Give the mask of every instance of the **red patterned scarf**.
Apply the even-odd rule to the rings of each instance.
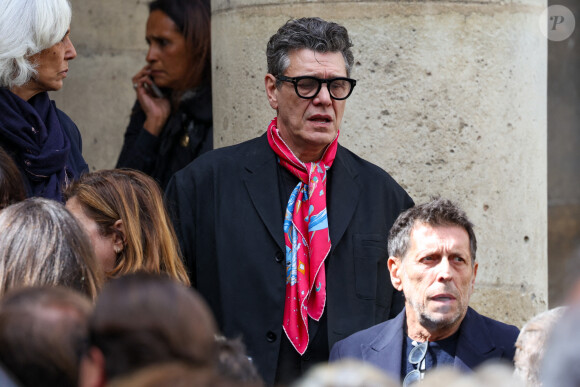
[[[286,251],[286,294],[284,310],[283,328],[294,347],[301,355],[306,351],[309,342],[308,325],[308,316],[318,321],[323,313],[326,300],[326,282],[324,262],[330,251],[331,243],[329,235],[326,202],[326,185],[327,171],[332,165],[336,154],[338,134],[325,151],[321,159],[317,162],[304,163],[298,159],[280,137],[277,127],[277,120],[275,117],[270,124],[267,133],[269,144],[279,158],[279,163],[301,180],[290,195],[285,215],[284,228]]]

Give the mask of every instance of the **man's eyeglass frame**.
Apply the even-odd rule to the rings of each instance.
[[[280,81],[292,83],[294,84],[295,91],[298,97],[305,99],[313,99],[317,96],[321,89],[323,83],[326,83],[329,94],[332,99],[339,100],[344,100],[348,98],[352,93],[356,84],[356,80],[350,78],[344,77],[339,77],[327,79],[322,79],[315,77],[311,76],[307,76],[289,77],[283,75],[279,75],[275,78]],[[351,86],[349,93],[345,97],[339,98],[333,96],[331,90],[330,85],[333,81],[343,80],[349,82]],[[318,82],[318,87],[315,93],[311,96],[304,96],[299,93],[298,88],[298,82],[304,79],[309,79],[314,80]]]

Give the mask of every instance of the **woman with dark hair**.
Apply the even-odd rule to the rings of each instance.
[[[82,156],[82,145],[80,133],[74,122],[54,105],[47,92],[60,90],[68,72],[68,62],[76,57],[76,51],[70,39],[71,8],[68,0],[1,0],[0,5],[0,112],[0,144],[15,162],[22,174],[28,196],[37,196],[62,201],[62,187],[89,169]]]
[[[25,188],[20,171],[10,156],[0,147],[0,210],[10,205],[23,200],[26,198],[26,193]]]
[[[149,4],[150,12],[146,29],[146,40],[150,47],[146,58],[148,64],[135,75],[132,80],[137,96],[117,166],[140,170],[153,177],[164,190],[172,175],[201,154],[213,148],[213,138],[211,92],[211,72],[210,5],[208,0],[156,0]]]

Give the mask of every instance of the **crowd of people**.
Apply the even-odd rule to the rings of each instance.
[[[49,98],[48,92],[60,90],[76,52],[70,37],[71,8],[68,0],[3,0],[0,4],[0,386],[158,387],[163,386],[293,386],[297,387],[434,386],[577,386],[580,382],[575,366],[579,310],[575,306],[553,309],[534,318],[521,329],[479,314],[469,305],[479,266],[474,225],[458,204],[440,197],[418,205],[386,171],[358,156],[337,142],[347,98],[354,92],[352,43],[345,27],[316,17],[289,20],[272,35],[266,46],[267,73],[264,78],[266,97],[276,116],[263,124],[264,135],[228,148],[212,150],[210,5],[208,0],[155,0],[150,3],[145,37],[149,45],[145,66],[131,79],[137,96],[116,169],[89,172],[82,155],[82,141],[78,128]]]

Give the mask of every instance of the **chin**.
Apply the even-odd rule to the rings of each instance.
[[[60,90],[63,86],[63,82],[61,81],[59,82],[48,86],[45,91],[56,91]]]
[[[438,312],[425,312],[420,315],[420,321],[422,326],[428,327],[434,329],[440,329],[452,326],[462,317],[462,313],[458,311],[451,312],[444,313]]]
[[[314,133],[310,136],[309,141],[310,143],[315,144],[319,146],[323,146],[328,144],[332,142],[336,136],[336,132],[337,131],[333,130],[332,131],[318,132]]]
[[[177,83],[179,87],[179,82],[172,82],[169,81],[163,77],[158,76],[156,77],[152,77],[153,82],[159,87],[164,88],[168,88],[175,89],[175,86],[177,86],[173,83]]]

